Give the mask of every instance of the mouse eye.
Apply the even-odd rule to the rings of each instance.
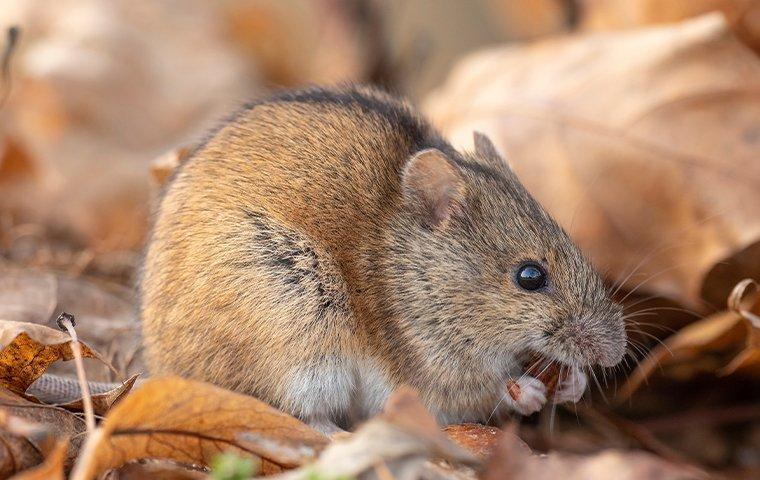
[[[535,291],[545,286],[547,281],[547,275],[543,267],[536,263],[530,262],[522,265],[518,270],[516,276],[516,283],[522,288],[529,291]]]

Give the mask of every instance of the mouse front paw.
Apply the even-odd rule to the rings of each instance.
[[[581,398],[587,387],[587,375],[577,368],[572,368],[568,374],[568,375],[561,379],[559,384],[551,401],[556,404],[567,402],[577,403]]]
[[[529,415],[538,411],[545,405],[547,398],[546,386],[541,381],[536,378],[528,376],[524,376],[517,380],[509,380],[507,384],[507,393],[505,397],[505,401],[509,407],[522,415]]]

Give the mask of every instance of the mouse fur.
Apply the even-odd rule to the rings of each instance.
[[[252,395],[309,422],[347,427],[379,411],[390,392],[402,383],[413,386],[440,422],[487,421],[498,406],[529,414],[546,400],[538,389],[532,405],[522,408],[504,396],[506,379],[523,378],[519,358],[534,351],[578,371],[592,365],[613,366],[622,359],[626,342],[620,306],[611,301],[600,277],[564,231],[531,196],[485,135],[475,134],[474,152],[458,152],[405,102],[387,93],[364,87],[309,88],[281,93],[248,105],[198,147],[176,171],[160,201],[147,250],[141,282],[141,310],[147,359],[152,374],[176,374]],[[518,267],[526,261],[537,262],[547,271],[547,285],[539,291],[525,291],[514,282]]]

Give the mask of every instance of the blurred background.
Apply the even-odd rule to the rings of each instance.
[[[376,84],[410,98],[459,148],[470,148],[472,130],[487,132],[527,186],[579,242],[633,315],[631,362],[596,389],[594,405],[558,413],[557,423],[545,416],[529,420],[523,437],[534,447],[586,452],[609,446],[632,446],[746,479],[760,472],[760,326],[726,304],[732,290],[741,279],[760,276],[760,0],[731,0],[0,0],[0,313],[12,319],[43,321],[62,308],[79,312],[95,343],[120,358],[124,370],[140,370],[135,323],[133,286],[149,224],[151,205],[162,179],[186,149],[243,102],[282,88],[349,82]],[[741,298],[746,311],[760,308],[752,299]],[[655,352],[635,371],[634,367],[651,348]]]

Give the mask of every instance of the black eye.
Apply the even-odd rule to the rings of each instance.
[[[516,281],[521,288],[531,291],[537,290],[546,285],[547,277],[545,270],[539,264],[533,263],[526,263],[519,268],[516,277]]]

